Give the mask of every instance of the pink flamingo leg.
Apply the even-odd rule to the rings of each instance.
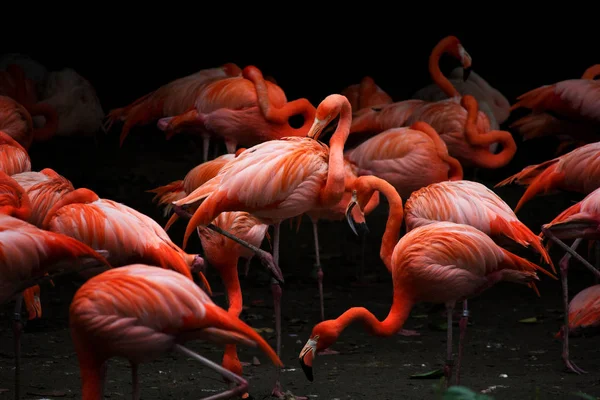
[[[563,348],[562,357],[565,364],[569,370],[578,374],[587,373],[587,372],[580,368],[570,360],[569,353],[569,316],[568,318],[569,310],[568,285],[568,270],[571,254],[567,253],[559,262],[563,294],[564,318],[564,324],[562,328],[563,332]],[[582,238],[577,238],[570,248],[575,251],[581,242]]]
[[[312,222],[313,226],[313,230],[315,246],[315,255],[316,261],[315,266],[317,269],[317,274],[318,288],[320,300],[320,305],[321,321],[325,320],[324,315],[324,306],[323,283],[323,276],[324,276],[321,265],[320,260],[319,244],[318,235],[318,230],[317,221],[313,220]]]
[[[226,369],[210,360],[203,357],[182,345],[176,344],[174,346],[174,350],[186,356],[194,359],[200,362],[204,365],[218,372],[226,379],[237,383],[239,385],[234,388],[203,399],[204,400],[214,400],[227,399],[242,395],[243,393],[247,392],[248,386],[248,382],[242,377]]]
[[[573,257],[581,263],[592,272],[595,276],[600,278],[600,271],[593,266],[586,260],[580,255],[570,247],[568,246],[554,235],[549,229],[542,228],[544,235],[557,244]]]
[[[20,369],[21,347],[20,340],[22,332],[21,310],[22,306],[23,299],[22,294],[16,296],[16,301],[14,311],[13,329],[14,339],[15,367],[15,400],[20,400]]]
[[[463,300],[463,313],[459,323],[460,332],[458,353],[456,371],[456,385],[460,385],[460,372],[463,349],[466,333],[468,322],[469,313],[467,300]]]
[[[139,400],[140,398],[140,391],[138,373],[138,364],[134,363],[131,363],[132,383],[132,396],[133,400]]]
[[[203,144],[203,162],[207,162],[208,158],[209,147],[210,141],[210,135],[204,133],[200,136],[202,136]]]
[[[452,326],[453,320],[452,322],[453,317],[454,303],[446,305],[447,315],[447,358],[446,363],[444,367],[445,384],[447,388],[451,379],[452,373],[452,369],[454,362],[453,358],[452,343],[452,332],[453,328]]]

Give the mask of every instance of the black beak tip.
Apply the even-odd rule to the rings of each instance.
[[[358,223],[360,224],[356,224],[356,229],[358,233],[358,236],[361,237],[367,236],[369,234],[369,230],[367,224],[368,223]]]
[[[314,378],[313,373],[313,369],[312,367],[305,364],[303,360],[304,359],[300,359],[300,364],[305,375],[307,379],[311,382],[313,382]]]
[[[470,75],[471,71],[471,67],[468,67],[463,69],[463,81],[467,81]]]

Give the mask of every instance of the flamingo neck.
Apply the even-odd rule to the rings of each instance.
[[[439,61],[442,55],[450,52],[450,48],[455,45],[454,40],[450,38],[445,38],[438,43],[434,48],[429,58],[429,72],[432,79],[437,86],[450,98],[460,96],[460,94],[448,79],[442,73],[439,66]]]
[[[340,333],[353,322],[359,321],[371,335],[385,337],[391,336],[397,333],[403,326],[409,315],[413,305],[413,301],[407,296],[395,289],[392,306],[387,316],[383,321],[379,321],[370,311],[363,307],[352,307],[335,320],[336,331]]]
[[[37,103],[27,107],[27,110],[30,112],[31,116],[43,116],[45,119],[45,123],[43,127],[34,129],[33,132],[34,139],[37,141],[42,141],[50,139],[55,134],[59,127],[59,117],[57,112],[54,107],[46,103]]]
[[[586,70],[582,76],[582,79],[588,79],[592,80],[599,76],[600,76],[600,64],[597,64],[590,67]]]
[[[229,304],[228,309],[228,313],[238,318],[241,313],[243,305],[243,300],[237,267],[237,256],[230,261],[224,263],[218,267],[220,275],[226,290]]]
[[[328,208],[332,207],[342,199],[345,187],[344,147],[349,134],[352,118],[352,111],[349,101],[342,101],[341,106],[339,122],[329,142],[329,160],[327,180],[321,194],[321,203],[324,208]]]
[[[449,168],[448,173],[448,180],[459,180],[463,179],[463,168],[459,161],[448,153],[448,149],[444,141],[440,137],[433,127],[427,123],[422,121],[418,121],[412,124],[410,128],[411,129],[417,130],[426,134],[434,143],[438,157],[447,164]]]

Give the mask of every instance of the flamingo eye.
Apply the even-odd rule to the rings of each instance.
[[[384,108],[380,106],[375,106],[370,108],[372,109],[372,110],[376,112],[378,112],[382,110]]]

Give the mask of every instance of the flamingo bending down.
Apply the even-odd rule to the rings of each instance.
[[[568,295],[568,284],[567,275],[570,257],[574,256],[594,274],[596,278],[600,278],[600,259],[596,259],[596,269],[575,251],[582,240],[600,240],[600,187],[589,194],[582,200],[565,210],[549,223],[543,226],[541,237],[545,236],[562,247],[567,252],[560,262],[560,268],[563,292],[564,315],[565,319],[563,329],[564,336],[562,357],[568,369],[579,374],[586,372],[575,365],[569,358],[569,349],[568,338],[570,321]],[[576,239],[571,247],[564,244],[563,239]]]
[[[21,172],[30,171],[31,169],[31,161],[28,152],[19,143],[6,133],[0,130],[0,170],[9,175],[13,175]]]
[[[43,230],[10,215],[0,214],[0,305],[12,299],[16,300],[13,324],[15,357],[15,399],[19,400],[20,388],[20,339],[22,331],[21,308],[24,296],[24,291],[37,285],[46,275],[102,265],[111,266],[100,251],[95,251],[90,247],[76,240],[64,235]],[[35,312],[42,309],[39,303],[39,297],[35,297],[35,291],[28,291],[32,296],[27,298],[26,308]]]
[[[398,241],[399,234],[403,219],[402,199],[390,184],[373,176],[358,177],[356,185],[358,205],[362,208],[366,202],[365,198],[374,190],[381,191],[388,200],[390,211],[382,241],[380,254],[384,263],[392,275],[394,298],[389,314],[384,321],[380,321],[371,313],[363,307],[350,308],[336,319],[321,322],[314,326],[310,337],[299,356],[301,365],[308,379],[313,380],[312,364],[317,352],[324,350],[334,344],[344,329],[354,321],[361,321],[372,335],[391,336],[400,330],[407,319],[414,304],[420,302],[445,303],[448,310],[448,351],[445,371],[448,382],[451,375],[452,353],[452,311],[456,302],[478,294],[500,281],[509,281],[525,284],[538,279],[536,270],[550,274],[542,268],[496,245],[490,237],[472,226],[445,221],[428,224],[409,231]],[[351,202],[349,209],[355,204]]]
[[[490,119],[480,110],[477,101],[472,95],[461,95],[441,72],[439,66],[439,60],[442,54],[448,53],[462,62],[466,74],[470,71],[471,59],[456,37],[450,36],[443,39],[436,45],[429,58],[429,68],[433,81],[448,95],[448,99],[436,102],[429,102],[421,100],[407,100],[359,110],[354,114],[351,129],[351,136],[358,137],[365,135],[373,135],[391,128],[410,126],[415,122],[422,121],[430,124],[446,143],[449,153],[460,161],[463,167],[471,166],[487,168],[499,168],[504,166],[513,158],[516,151],[516,145],[510,132],[490,129]],[[502,150],[494,155],[493,148],[497,144],[501,144]]]
[[[463,96],[467,94],[472,95],[477,101],[482,111],[486,114],[490,121],[491,129],[495,130],[499,129],[500,124],[504,123],[508,118],[510,114],[511,108],[509,101],[502,93],[493,87],[482,77],[472,70],[469,74],[467,80],[464,80],[465,70],[461,67],[457,67],[449,74],[449,80],[454,88]],[[434,102],[446,99],[450,96],[442,90],[437,84],[433,83],[419,90],[412,95],[411,98]]]
[[[223,80],[207,85],[201,97],[197,100],[195,108],[180,116],[164,118],[159,121],[158,127],[167,132],[167,138],[184,129],[199,130],[207,138],[209,134],[224,138],[228,153],[235,153],[237,146],[250,147],[265,141],[291,136],[306,136],[315,116],[315,107],[305,98],[287,101],[284,91],[277,85],[264,79],[260,70],[254,66],[246,66],[242,72],[242,77]],[[301,115],[304,120],[300,127],[295,128],[290,125],[289,118],[295,115]]]
[[[568,336],[580,333],[585,329],[596,328],[600,325],[600,285],[593,285],[577,293],[568,305],[567,313],[565,315],[565,322],[555,337],[563,339],[563,359],[565,355],[568,361]],[[569,359],[570,369],[578,373],[585,373],[585,371],[578,367]]]
[[[113,357],[122,357],[128,359],[132,366],[133,400],[141,398],[138,377],[138,364],[150,361],[169,351],[173,350],[195,359],[229,379],[238,383],[238,387],[210,397],[204,400],[231,398],[246,391],[248,383],[241,377],[188,349],[181,344],[187,341],[201,339],[220,344],[239,344],[259,347],[272,361],[275,365],[282,366],[281,361],[263,338],[249,326],[213,303],[209,296],[190,280],[175,272],[146,265],[134,264],[107,271],[90,279],[75,293],[70,308],[70,328],[80,368],[83,400],[100,400],[104,398],[104,390],[108,360]]]
[[[526,140],[549,135],[567,136],[584,143],[597,142],[600,138],[600,81],[595,79],[600,73],[600,63],[587,68],[581,79],[566,80],[550,85],[545,85],[525,93],[518,97],[518,101],[511,107],[511,111],[521,108],[529,109],[530,114],[522,117],[510,125]]]
[[[32,213],[32,208],[30,199],[24,188],[12,177],[0,170],[0,214],[7,215],[26,221],[29,219]]]
[[[38,172],[31,171],[19,173],[12,176],[26,192],[31,202],[31,215],[27,221],[41,228],[44,218],[57,201],[75,189],[69,180],[50,168],[46,168]]]
[[[402,198],[408,198],[411,193],[431,183],[448,180],[457,180],[463,178],[463,170],[460,162],[449,154],[446,146],[437,133],[430,125],[424,122],[416,122],[409,127],[395,128],[389,129],[372,137],[358,146],[345,152],[345,156],[358,167],[357,175],[373,175],[385,180],[394,186]]]
[[[197,226],[206,226],[223,211],[247,211],[265,223],[275,225],[273,253],[275,261],[278,262],[279,228],[281,221],[298,216],[315,209],[332,207],[342,199],[345,189],[345,175],[343,149],[348,135],[351,122],[351,107],[346,97],[335,94],[326,97],[318,106],[314,123],[306,137],[290,137],[265,142],[245,150],[224,166],[216,176],[184,198],[173,203],[180,208],[187,205],[200,204],[189,220],[184,237],[184,249],[190,235]],[[273,282],[273,290],[275,305],[277,340],[277,350],[280,355],[281,335],[280,326],[281,320],[279,311],[281,289],[277,283]],[[330,147],[316,140],[330,121],[340,114],[338,126],[330,139]],[[283,397],[278,380],[273,394],[279,397]]]
[[[347,97],[354,111],[383,104],[389,104],[393,102],[393,99],[375,83],[373,78],[369,76],[366,76],[361,79],[360,83],[351,85],[342,90],[341,94]]]
[[[499,187],[514,183],[528,187],[514,209],[515,213],[527,202],[539,194],[548,194],[557,190],[564,190],[587,194],[600,187],[600,142],[585,145],[561,156],[536,165],[532,165],[498,183],[494,187]]]

